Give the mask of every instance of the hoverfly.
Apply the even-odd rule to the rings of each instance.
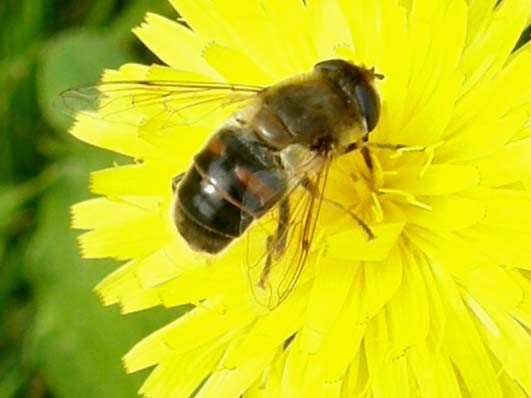
[[[317,63],[311,72],[297,76],[268,87],[199,82],[151,81],[107,82],[97,87],[97,96],[74,90],[65,92],[62,97],[67,106],[71,103],[97,100],[98,117],[116,119],[126,107],[145,107],[155,104],[165,104],[161,115],[168,120],[180,116],[184,123],[194,123],[181,116],[186,110],[207,105],[214,107],[236,103],[239,109],[213,133],[205,145],[194,157],[188,170],[178,175],[171,182],[174,194],[172,219],[178,232],[193,250],[209,254],[218,254],[257,223],[268,224],[262,254],[255,255],[247,266],[251,287],[260,303],[272,309],[285,299],[297,282],[309,254],[315,232],[330,164],[338,156],[360,149],[368,166],[371,167],[371,158],[366,145],[368,135],[378,123],[380,112],[380,100],[374,85],[375,78],[383,78],[372,70],[337,58]],[[371,238],[373,234],[363,221],[351,214]],[[116,105],[116,100],[123,100],[122,93],[127,93],[134,101],[126,98],[125,105]],[[112,103],[112,112],[107,113],[105,107]]]

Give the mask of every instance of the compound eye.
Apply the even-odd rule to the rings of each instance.
[[[378,95],[373,87],[367,84],[357,84],[354,90],[355,96],[359,105],[360,111],[362,116],[366,119],[368,130],[369,132],[373,130],[376,126],[379,120],[380,112],[380,101]]]

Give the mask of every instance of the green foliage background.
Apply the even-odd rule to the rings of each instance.
[[[77,142],[66,133],[72,119],[55,111],[53,103],[59,92],[67,88],[96,82],[103,69],[131,61],[147,63],[155,62],[130,33],[131,28],[141,22],[146,11],[176,16],[165,0],[0,0],[0,397],[115,398],[134,397],[146,374],[127,376],[121,367],[121,358],[139,339],[179,315],[164,310],[121,316],[117,307],[103,308],[92,290],[95,284],[117,265],[111,261],[86,261],[79,258],[75,239],[78,232],[69,229],[69,206],[90,196],[87,189],[89,171],[110,166],[116,156]]]

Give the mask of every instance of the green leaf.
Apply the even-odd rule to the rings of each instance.
[[[104,23],[109,17],[112,13],[116,5],[117,0],[92,0],[89,13],[85,21],[85,25],[92,25]]]
[[[22,184],[11,186],[0,186],[0,236],[4,233],[6,228],[10,223],[12,217],[17,213],[14,212],[29,200],[33,198],[49,184],[52,180],[55,172],[51,169],[48,169],[39,176]]]
[[[20,363],[11,356],[7,358],[0,358],[0,370],[2,370],[2,375],[0,378],[0,397],[5,398],[15,398],[17,392],[24,383],[27,375],[26,375],[25,371],[21,368]]]
[[[118,266],[114,261],[88,261],[80,259],[75,239],[79,232],[69,229],[69,205],[88,197],[86,189],[88,171],[111,164],[110,158],[86,146],[82,154],[67,159],[57,166],[62,171],[58,181],[44,198],[39,214],[38,225],[29,253],[31,262],[29,274],[36,293],[37,312],[29,350],[34,356],[56,397],[111,398],[134,397],[145,375],[125,375],[120,359],[138,340],[180,315],[181,311],[156,310],[125,316],[120,315],[117,307],[106,308],[102,307],[92,289],[97,282]]]

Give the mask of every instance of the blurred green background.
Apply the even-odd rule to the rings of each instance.
[[[147,373],[129,376],[122,369],[121,358],[138,340],[175,317],[178,313],[161,310],[123,316],[117,307],[103,308],[92,290],[95,284],[117,265],[111,261],[86,261],[79,258],[75,238],[80,232],[69,230],[69,205],[88,197],[87,184],[89,171],[110,166],[116,156],[75,141],[66,133],[72,119],[54,110],[53,102],[59,92],[67,88],[96,82],[103,69],[131,61],[150,63],[156,61],[137,41],[130,32],[132,27],[139,24],[147,10],[176,17],[166,0],[0,0],[0,398],[28,397],[89,398],[133,398]]]
[[[165,0],[0,0],[0,398],[26,397],[37,398],[121,398],[134,397],[146,373],[127,377],[121,367],[121,357],[135,342],[178,315],[178,311],[157,310],[125,316],[119,315],[119,308],[102,308],[92,290],[95,284],[115,267],[112,261],[81,261],[74,241],[78,232],[69,229],[69,205],[88,197],[87,184],[89,171],[111,165],[116,156],[75,141],[66,132],[72,120],[54,110],[53,102],[59,92],[67,88],[96,82],[103,69],[131,61],[150,63],[156,61],[134,38],[129,29],[140,23],[146,10],[176,17]],[[523,37],[520,44],[529,36],[529,30]]]

